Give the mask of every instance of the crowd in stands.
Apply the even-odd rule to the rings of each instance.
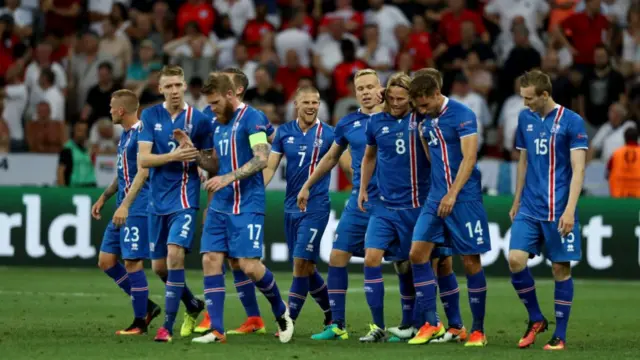
[[[242,69],[250,80],[244,101],[264,111],[275,126],[294,119],[293,92],[301,84],[314,84],[323,94],[319,118],[331,124],[358,107],[351,79],[357,70],[369,67],[379,72],[383,81],[398,70],[409,73],[424,67],[436,67],[444,73],[443,93],[467,104],[476,114],[482,129],[480,155],[512,161],[518,112],[524,108],[516,78],[525,71],[538,67],[552,76],[554,100],[584,116],[591,142],[588,158],[607,162],[612,153],[625,143],[624,132],[640,119],[640,0],[209,0],[0,0],[0,152],[60,153],[74,123],[81,122],[88,124],[87,149],[93,154],[114,154],[121,130],[110,123],[109,104],[111,92],[124,87],[137,92],[143,108],[163,101],[158,89],[159,71],[165,63],[183,66],[188,84],[187,102],[201,109],[206,105],[199,91],[209,71],[231,67]]]

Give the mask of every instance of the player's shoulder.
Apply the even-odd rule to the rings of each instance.
[[[276,132],[281,136],[291,133],[294,127],[293,127],[295,122],[293,121],[289,121],[277,127]]]
[[[145,120],[150,118],[157,117],[161,114],[160,110],[163,109],[163,103],[159,103],[148,107],[141,111],[141,119]]]
[[[320,125],[321,123],[323,127],[323,131],[326,131],[332,134],[335,132],[335,127],[329,124],[328,123],[321,120],[320,121]]]
[[[566,107],[562,107],[563,114],[562,115],[563,118],[568,120],[572,123],[578,122],[582,122],[585,120],[579,114],[572,110]]]
[[[525,123],[532,120],[536,120],[535,119],[537,115],[530,109],[526,107],[518,112],[518,124],[525,122]]]
[[[474,114],[473,110],[463,103],[455,99],[451,98],[449,98],[447,105],[447,112],[451,112],[451,114],[455,114],[456,116],[473,114],[474,118],[475,116],[475,112]]]

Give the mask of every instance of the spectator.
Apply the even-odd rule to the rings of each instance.
[[[185,94],[185,102],[190,105],[201,111],[208,106],[207,102],[206,97],[201,94],[201,90],[203,86],[203,82],[201,78],[197,77],[193,77],[189,83],[187,91]]]
[[[133,56],[131,43],[128,38],[128,37],[117,34],[117,23],[111,17],[103,21],[103,35],[99,45],[99,53],[111,54],[114,59],[114,69],[116,73],[121,75],[121,79],[125,77],[127,73],[127,70],[132,61]]]
[[[329,108],[325,100],[321,99],[317,118],[325,122],[331,122]],[[294,98],[292,98],[286,103],[285,118],[284,122],[295,120],[297,114],[294,102]],[[301,78],[298,83],[298,87],[302,87],[313,86],[313,78]]]
[[[332,126],[336,126],[339,120],[348,114],[357,110],[360,106],[355,96],[354,73],[348,78],[348,95],[344,97],[337,101],[334,107],[333,116]]]
[[[349,40],[353,42],[356,47],[359,41],[352,35],[344,31],[344,21],[341,19],[334,19],[329,26],[329,33],[322,34],[318,37],[314,46],[313,64],[316,71],[316,79],[318,88],[323,91],[327,91],[331,83],[336,66],[345,60],[342,58],[341,45],[341,40]]]
[[[634,73],[640,74],[640,8],[634,7],[627,13],[628,27],[623,31],[622,54],[622,66],[621,71],[625,76],[629,76]]]
[[[259,65],[263,66],[268,69],[270,74],[275,77],[280,64],[280,60],[276,51],[275,44],[275,32],[266,32],[261,41],[261,53],[259,54],[258,61]]]
[[[208,3],[203,0],[187,0],[179,9],[177,15],[177,26],[179,35],[181,36],[187,33],[187,25],[195,21],[197,27],[202,34],[208,34],[212,31],[215,21],[215,13],[210,1]]]
[[[541,54],[533,48],[529,40],[529,30],[523,23],[516,23],[512,29],[512,35],[514,40],[515,46],[509,54],[500,73],[500,89],[502,92],[500,99],[505,99],[512,94],[512,85],[517,77],[528,71],[541,65]]]
[[[110,63],[103,63],[99,65],[98,76],[99,77],[98,84],[91,88],[87,96],[87,101],[81,113],[81,120],[87,122],[90,128],[92,128],[94,123],[100,118],[106,117],[110,117],[110,101],[112,93],[119,89],[120,85],[114,81],[113,72],[112,67]]]
[[[477,52],[470,52],[467,57],[462,72],[469,81],[472,90],[483,96],[483,97],[487,99],[494,86],[493,76],[486,68],[486,61],[483,65]]]
[[[136,94],[140,100],[140,111],[144,110],[144,108],[160,103],[164,101],[164,97],[162,93],[160,93],[159,87],[159,83],[161,68],[159,67],[157,68],[152,68],[148,79],[146,83],[145,83],[136,90]]]
[[[552,97],[556,103],[571,109],[576,107],[573,104],[577,102],[573,100],[577,97],[576,90],[571,81],[566,75],[562,74],[560,69],[558,52],[550,48],[542,59],[541,70],[543,71],[550,77],[552,85]]]
[[[29,98],[28,90],[25,84],[20,82],[19,75],[16,73],[6,79],[7,83],[4,89],[0,89],[0,94],[3,99],[0,103],[4,110],[0,113],[0,117],[4,120],[8,127],[11,138],[11,151],[24,151],[24,145],[23,116],[27,107]]]
[[[87,3],[88,16],[90,21],[90,28],[98,34],[102,35],[103,26],[105,21],[109,19],[112,9],[116,2],[115,0],[88,0]]]
[[[134,89],[144,84],[149,79],[149,75],[153,68],[161,68],[162,65],[156,61],[155,52],[153,44],[150,40],[146,40],[141,43],[138,55],[138,60],[133,62],[128,68],[125,86],[130,89]]]
[[[303,11],[299,11],[294,14],[289,27],[285,30],[280,32],[275,35],[275,47],[277,54],[280,59],[284,59],[288,50],[292,49],[297,51],[300,62],[303,67],[307,67],[311,66],[310,54],[313,46],[313,40],[309,34],[302,29],[304,22],[305,13]]]
[[[1,117],[0,118],[0,154],[5,154],[10,152],[10,142],[11,140],[9,128],[5,120]]]
[[[92,155],[113,155],[117,153],[117,145],[123,131],[122,126],[114,126],[110,118],[108,117],[104,117],[97,120],[91,128],[89,138],[90,151]]]
[[[484,8],[485,16],[491,21],[500,26],[502,34],[511,34],[511,30],[513,21],[516,17],[522,17],[530,35],[530,40],[532,44],[538,43],[543,44],[538,35],[538,30],[541,26],[541,20],[550,12],[550,6],[546,0],[521,0],[517,1],[511,0],[490,0]]]
[[[266,68],[261,66],[256,69],[255,74],[256,86],[247,90],[245,94],[244,100],[256,107],[259,107],[267,105],[271,105],[275,106],[278,113],[281,113],[281,110],[285,103],[285,98],[282,92],[277,89],[274,85],[271,77]]]
[[[502,31],[496,40],[493,48],[498,55],[498,59],[500,63],[504,63],[510,54],[512,49],[516,46],[514,35],[514,29],[517,28],[526,27],[528,36],[528,41],[532,47],[542,56],[545,52],[545,45],[537,34],[529,29],[525,17],[521,16],[515,16],[512,20],[510,29],[507,31]]]
[[[25,128],[28,147],[30,152],[45,153],[59,153],[62,149],[66,136],[65,132],[66,130],[65,123],[60,121],[53,121],[51,117],[51,108],[47,102],[40,102],[36,108],[36,116],[34,121],[28,121]]]
[[[127,29],[128,31],[131,24],[129,20],[129,16],[127,7],[121,2],[115,1],[109,11],[109,15],[105,19],[110,19],[112,22],[115,29],[116,34],[120,36],[126,36],[128,39]],[[91,26],[91,29],[101,36],[104,35],[104,27],[103,29],[104,20],[100,22],[97,22]]]
[[[215,32],[212,32],[209,37],[211,43],[216,46],[217,54],[217,64],[218,68],[223,68],[230,67],[233,63],[233,53],[237,40],[231,29],[231,24],[228,16],[224,15],[216,22]],[[266,37],[268,33],[263,35]]]
[[[59,31],[55,31],[45,34],[44,41],[49,44],[52,48],[52,52],[49,60],[53,63],[57,63],[61,65],[65,68],[69,67],[68,66],[69,46],[63,40],[63,34]]]
[[[53,46],[48,42],[44,41],[38,44],[35,49],[34,58],[26,68],[25,77],[25,83],[30,90],[35,89],[38,85],[42,68],[48,68],[55,74],[55,86],[65,94],[67,87],[67,83],[66,72],[60,63],[52,61]]]
[[[243,31],[242,38],[247,46],[250,60],[256,60],[261,51],[261,40],[266,33],[275,31],[276,30],[274,26],[266,20],[268,9],[266,3],[256,4],[256,14],[255,18],[248,21]]]
[[[364,17],[363,13],[356,10],[352,7],[352,0],[336,0],[336,10],[325,14],[322,18],[319,25],[318,33],[323,33],[329,31],[328,26],[333,19],[340,18],[345,22],[345,27],[346,31],[360,38],[364,23]],[[369,25],[376,25],[373,22]]]
[[[471,21],[474,25],[475,31],[485,43],[489,41],[489,36],[484,25],[481,17],[477,14],[465,8],[464,0],[447,0],[448,4],[448,8],[442,15],[439,24],[438,31],[449,47],[450,46],[459,44],[462,38],[461,31],[461,24],[465,21]]]
[[[279,90],[284,94],[284,97],[287,101],[294,94],[297,88],[299,80],[303,77],[313,77],[313,73],[311,69],[306,67],[302,67],[300,64],[297,52],[291,49],[286,52],[285,66],[279,68],[275,78],[275,81]]]
[[[213,66],[213,62],[215,53],[215,46],[211,42],[199,29],[197,23],[191,22],[186,25],[185,30],[185,35],[181,38],[174,40],[164,45],[163,51],[171,56],[171,63],[178,64],[183,68],[186,80],[188,81],[194,76],[206,79]]]
[[[450,97],[451,98],[462,103],[471,109],[475,114],[477,119],[478,135],[478,150],[482,147],[484,141],[483,134],[483,129],[491,124],[491,115],[486,100],[480,95],[472,90],[466,77],[462,74],[458,74],[454,80]]]
[[[518,118],[521,111],[525,109],[524,101],[520,93],[520,82],[518,77],[514,82],[514,94],[507,98],[505,102],[503,103],[498,120],[498,149],[502,154],[505,161],[517,161],[519,157],[519,151],[514,151],[516,130],[518,125]]]
[[[57,185],[69,187],[96,187],[96,182],[95,170],[91,159],[91,155],[87,149],[86,144],[88,132],[88,124],[85,122],[76,122],[72,128],[72,136],[65,144],[62,151],[60,152],[57,173]]]
[[[549,32],[554,32],[557,27],[567,18],[571,16],[575,11],[576,6],[580,0],[550,0],[551,9],[548,24],[548,28]]]
[[[613,69],[611,63],[609,53],[607,49],[604,45],[598,45],[594,51],[595,65],[594,69],[587,72],[583,80],[578,102],[580,113],[586,121],[587,131],[590,137],[594,134],[598,127],[606,122],[608,110],[611,105],[616,102],[625,100],[625,86],[624,79],[621,74]]]
[[[66,120],[65,111],[65,101],[63,93],[55,85],[55,75],[51,69],[46,68],[41,70],[38,85],[30,91],[29,100],[29,107],[27,113],[27,118],[35,119],[37,115],[36,110],[37,105],[43,101],[48,103],[50,107],[52,120],[64,122]]]
[[[631,121],[627,121],[627,112],[625,107],[619,103],[610,104],[608,111],[608,122],[604,124],[600,127],[591,141],[587,155],[587,162],[597,159],[601,160],[605,163],[607,163],[615,151],[625,145],[625,141],[624,137],[625,131],[629,128],[636,128],[635,122]]]
[[[218,14],[223,14],[228,15],[231,21],[231,26],[234,33],[239,38],[242,34],[248,21],[256,17],[256,12],[253,0],[214,0],[213,3]]]
[[[315,38],[316,36],[316,29],[315,27],[316,23],[313,17],[308,14],[306,7],[303,1],[299,0],[293,0],[291,6],[291,10],[293,14],[293,18],[300,17],[300,22],[299,29],[307,33],[310,37]],[[285,30],[295,25],[293,21],[287,21],[281,26],[281,30]]]
[[[46,32],[55,31],[53,30],[61,31],[66,36],[72,35],[77,30],[77,22],[80,17],[82,9],[81,0],[41,0],[41,10],[45,15]]]
[[[376,24],[367,24],[364,28],[363,34],[364,44],[357,50],[357,57],[361,60],[369,65],[373,69],[377,71],[382,84],[386,84],[386,80],[391,74],[391,69],[393,69],[393,63],[391,50],[387,45],[380,42],[380,37],[378,27]]]
[[[333,88],[335,92],[335,100],[338,100],[349,95],[349,87],[350,77],[355,74],[359,70],[364,69],[368,67],[366,63],[356,58],[355,53],[356,49],[354,44],[351,40],[343,39],[340,44],[340,48],[342,55],[342,62],[335,67],[333,75]],[[328,117],[325,121],[329,120]]]
[[[410,26],[411,24],[405,15],[394,5],[386,5],[383,0],[368,0],[368,2],[370,9],[365,12],[365,23],[370,24],[376,24],[380,32],[380,42],[386,45],[396,54],[399,50],[399,45],[394,35],[395,29],[398,25]]]
[[[640,197],[640,148],[638,145],[638,130],[635,128],[628,128],[624,133],[625,145],[614,152],[608,163],[608,177],[610,189],[610,196],[616,198],[636,198]]]
[[[246,45],[241,42],[235,45],[234,50],[234,63],[232,67],[240,69],[247,77],[249,83],[248,88],[255,86],[255,71],[258,65],[255,61],[250,60]]]
[[[142,42],[149,40],[153,43],[155,52],[157,56],[164,56],[163,48],[164,44],[168,42],[160,31],[162,29],[154,29],[153,20],[150,14],[146,13],[136,13],[135,17],[132,17],[132,24],[127,28],[127,32],[134,47],[132,52],[137,53]]]
[[[4,77],[9,68],[13,63],[15,59],[14,54],[14,47],[19,43],[19,39],[13,33],[14,22],[11,14],[5,14],[0,16],[0,77]]]
[[[19,0],[5,0],[5,7],[0,9],[0,15],[7,14],[13,16],[14,28],[14,33],[20,38],[28,38],[32,36],[33,32],[33,15],[31,11],[20,6],[22,2]]]

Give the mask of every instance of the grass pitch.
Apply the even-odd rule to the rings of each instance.
[[[526,314],[507,278],[488,278],[488,298],[486,328],[489,344],[487,348],[465,348],[459,344],[434,344],[423,346],[410,346],[406,344],[360,344],[357,339],[367,331],[370,315],[362,289],[363,279],[360,274],[351,275],[347,302],[347,317],[350,336],[348,341],[318,342],[310,340],[310,335],[321,330],[322,313],[310,296],[297,322],[294,338],[290,344],[282,344],[272,335],[276,328],[267,301],[258,293],[262,314],[268,326],[268,335],[229,336],[227,344],[196,345],[178,335],[182,316],[178,316],[173,344],[153,343],[152,338],[162,321],[161,317],[154,320],[148,335],[140,337],[116,337],[113,332],[129,325],[132,318],[130,302],[109,278],[97,269],[66,269],[0,268],[0,359],[163,359],[208,359],[215,358],[228,360],[307,359],[426,359],[537,359],[628,359],[640,357],[640,346],[636,331],[640,312],[637,306],[640,299],[640,282],[576,280],[576,289],[568,335],[568,350],[562,353],[546,353],[541,348],[551,336],[553,330],[543,334],[531,349],[518,350],[516,344],[526,327]],[[400,320],[400,304],[396,276],[385,274],[387,326],[396,326]],[[228,275],[225,323],[227,330],[244,322],[245,315]],[[545,315],[553,323],[553,281],[540,279],[537,283],[538,296]],[[462,314],[467,326],[472,323],[466,295],[464,276],[459,276]],[[152,299],[164,306],[162,283],[148,272]],[[195,293],[202,294],[202,275],[196,271],[187,271],[187,282]],[[280,289],[284,294],[288,290],[291,278],[290,274],[278,273],[277,278]]]

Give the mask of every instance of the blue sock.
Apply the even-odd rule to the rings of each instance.
[[[437,306],[436,301],[437,293],[435,276],[432,269],[431,262],[428,262],[424,264],[412,264],[414,286],[416,294],[416,301],[415,305],[418,309],[418,314],[417,318],[422,318],[426,322],[435,327],[439,322],[437,314]]]
[[[520,299],[527,309],[529,317],[529,321],[535,322],[542,321],[544,318],[539,305],[536,293],[535,283],[529,268],[528,267],[519,272],[511,274],[511,282]]]
[[[309,277],[295,277],[294,275],[292,283],[289,294],[289,307],[290,315],[293,320],[297,319],[306,299],[306,296],[309,291]]]
[[[198,301],[187,286],[185,280],[185,285],[182,292],[181,300],[189,312],[194,312],[200,310],[200,306]],[[162,282],[166,284],[168,280],[168,276],[161,276],[160,278]]]
[[[247,277],[245,273],[241,270],[233,270],[234,284],[239,297],[243,306],[248,317],[260,317],[260,312],[259,307],[257,301],[255,290],[255,285],[252,280]]]
[[[364,266],[364,289],[366,297],[372,316],[374,324],[380,328],[385,330],[384,313],[384,283],[382,273],[381,266],[373,267]]]
[[[129,278],[131,283],[131,295],[134,314],[135,319],[144,319],[147,313],[148,297],[149,292],[148,287],[148,283],[144,271],[140,270],[129,274]]]
[[[118,262],[112,267],[104,271],[108,276],[112,278],[117,285],[128,295],[131,295],[131,284],[127,272],[125,268],[122,264]]]
[[[571,278],[564,281],[555,281],[555,288],[554,297],[555,303],[554,307],[556,316],[556,329],[554,333],[554,336],[566,341],[566,333],[571,309],[574,292],[574,286],[573,279]]]
[[[467,275],[467,283],[469,300],[473,321],[471,332],[478,330],[484,332],[484,321],[486,306],[487,285],[483,269],[481,271],[473,275]]]
[[[346,267],[337,267],[329,266],[327,282],[329,302],[331,309],[333,320],[339,328],[344,329],[346,325],[345,323],[346,317],[345,318],[346,306],[346,294],[348,286],[348,273]]]
[[[210,328],[217,331],[221,334],[224,334],[223,318],[225,295],[225,282],[224,275],[220,274],[221,275],[205,276],[204,279],[204,295],[208,313],[211,320],[211,324]]]
[[[259,289],[271,304],[272,311],[275,317],[278,318],[282,316],[285,313],[286,309],[285,303],[283,301],[275,279],[272,273],[269,269],[265,269],[265,273],[261,280],[255,282],[255,286]]]
[[[413,282],[413,277],[411,272],[404,274],[397,274],[399,279],[399,285],[401,302],[402,312],[402,320],[401,325],[406,325],[406,326],[414,324],[414,314],[415,294],[415,290]]]
[[[439,295],[447,317],[449,327],[461,328],[463,324],[461,317],[459,299],[460,295],[457,280],[455,274],[453,273],[438,278]]]
[[[332,316],[327,287],[320,273],[316,269],[314,273],[309,278],[309,292],[316,302],[319,305],[323,312],[325,317],[324,323],[327,325],[332,322]]]
[[[179,270],[168,270],[168,276],[165,288],[166,289],[165,296],[165,321],[163,326],[171,335],[173,332],[173,327],[178,310],[185,285],[185,272],[183,268]]]

